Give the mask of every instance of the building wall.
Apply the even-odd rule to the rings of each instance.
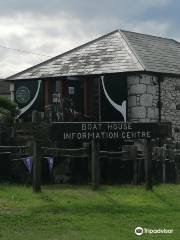
[[[158,77],[145,74],[138,75],[128,76],[127,80],[128,90],[128,121],[147,122],[154,122],[159,121],[159,106],[158,102],[159,98],[158,93],[159,89],[158,82]],[[180,78],[170,77],[163,77],[161,83],[161,122],[172,122],[172,135],[175,141],[180,141]]]
[[[10,92],[9,87],[10,89],[10,83],[6,82],[4,82],[4,81],[0,79],[0,96],[6,97],[10,99]]]
[[[161,83],[161,93],[162,111],[161,109],[162,115],[162,121],[165,121],[172,122],[172,125],[173,137],[175,141],[180,141],[180,78],[170,77],[164,77]]]
[[[146,122],[153,122],[158,121],[159,116],[158,101],[158,80],[156,76],[152,76],[143,74],[139,75],[135,75],[129,76],[127,77],[128,95],[128,117],[129,121]]]

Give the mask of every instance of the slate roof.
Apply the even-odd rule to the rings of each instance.
[[[164,73],[180,74],[180,43],[172,39],[168,39],[154,36],[136,33],[126,31],[122,31],[131,46],[141,61],[144,67],[144,70],[148,71]]]
[[[180,43],[174,40],[143,34],[121,30],[117,30],[76,48],[48,60],[26,70],[9,77],[8,80],[28,79],[67,76],[86,75],[103,74],[107,73],[147,71],[150,72],[174,74],[180,74]]]

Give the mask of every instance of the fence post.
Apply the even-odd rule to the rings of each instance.
[[[35,192],[37,193],[41,191],[41,162],[40,149],[40,145],[38,140],[36,136],[36,133],[34,133],[33,142],[33,192]],[[36,124],[38,124],[38,113],[37,111],[33,111],[32,114],[32,119],[34,126],[34,128],[36,128]],[[33,130],[36,131],[36,129]]]
[[[97,190],[99,186],[99,176],[100,178],[99,173],[99,143],[94,140],[92,140],[91,145],[91,167],[92,171],[91,169],[92,179],[92,188],[95,190]]]
[[[2,143],[2,124],[0,124],[0,146]]]
[[[179,162],[179,154],[177,150],[178,149],[173,150],[175,151],[174,163],[175,173],[175,182],[176,184],[180,183],[180,179],[179,170],[180,169]]]
[[[33,140],[33,192],[37,192],[36,193],[41,191],[41,159],[39,153],[40,149],[39,147],[39,143],[35,140]]]
[[[138,169],[137,154],[137,146],[132,145],[132,147],[131,145],[129,149],[130,153],[130,158],[133,162],[133,173],[134,171],[133,178],[133,184],[136,185],[138,184]]]
[[[88,172],[88,184],[91,180],[91,146],[90,148],[91,144],[88,142],[84,142],[83,145],[82,145],[85,150],[85,152],[83,153],[87,154],[88,157],[87,158]]]
[[[166,183],[166,164],[165,160],[166,154],[165,155],[166,150],[164,146],[162,149],[162,154],[163,152],[162,157],[162,173],[163,183]]]
[[[145,152],[145,180],[146,189],[149,190],[153,190],[152,175],[152,144],[150,139],[146,139],[148,140],[145,140],[144,152]]]

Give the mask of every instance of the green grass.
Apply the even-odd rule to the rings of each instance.
[[[77,187],[73,186],[51,186],[43,187],[42,193],[33,195],[31,187],[27,187],[2,184],[0,186],[0,239],[19,240],[50,240],[111,240],[158,239],[180,240],[180,185],[166,185],[156,186],[153,192],[145,191],[143,187],[123,186],[103,186],[97,191],[92,191],[90,187],[86,186]],[[145,234],[138,238],[134,233],[134,229],[138,226],[149,228],[161,228],[174,229],[174,233],[169,235],[153,235]]]

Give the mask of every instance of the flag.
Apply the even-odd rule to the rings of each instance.
[[[33,161],[32,157],[27,157],[23,159],[23,161],[30,174],[31,174]]]
[[[53,157],[47,157],[48,164],[50,173],[52,173],[53,165],[54,165],[54,161]]]

